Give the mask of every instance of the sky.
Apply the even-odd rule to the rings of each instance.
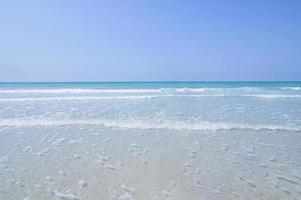
[[[301,0],[254,0],[250,1],[234,0],[97,0],[18,0],[0,0],[0,82],[19,81],[301,81]]]

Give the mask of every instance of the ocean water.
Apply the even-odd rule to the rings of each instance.
[[[157,200],[244,199],[301,199],[301,82],[117,82],[115,83],[0,83],[0,199],[23,200],[39,199],[86,200],[141,200]]]

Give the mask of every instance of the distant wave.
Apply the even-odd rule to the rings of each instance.
[[[199,88],[169,88],[147,89],[79,89],[68,88],[64,89],[4,89],[0,90],[0,102],[10,102],[33,101],[70,101],[89,100],[93,101],[100,100],[139,100],[169,97],[187,98],[222,97],[239,97],[262,98],[301,98],[301,87],[274,88],[274,87],[269,88],[259,87],[239,87],[225,88],[221,87],[211,88],[207,87]]]
[[[254,125],[250,124],[230,123],[219,122],[199,121],[194,122],[176,121],[172,121],[166,120],[160,123],[156,122],[152,122],[147,120],[134,120],[136,121],[128,120],[123,121],[117,120],[112,120],[90,119],[64,119],[60,120],[48,118],[46,119],[4,119],[0,120],[0,127],[25,127],[48,126],[59,126],[82,125],[96,125],[103,126],[111,128],[132,129],[140,129],[144,130],[153,129],[163,129],[178,130],[182,130],[199,131],[197,130],[211,131],[228,130],[239,129],[259,131],[262,130],[274,130],[297,131],[301,131],[301,127],[295,126],[266,125]]]
[[[153,95],[138,95],[136,96],[72,96],[54,97],[37,97],[19,98],[0,98],[0,102],[13,102],[32,101],[64,101],[69,100],[69,101],[88,100],[120,100],[139,99],[149,99],[157,97]]]
[[[93,93],[196,93],[213,92],[217,91],[221,92],[230,91],[241,91],[252,92],[260,90],[264,89],[263,88],[255,87],[248,87],[226,88],[210,88],[206,87],[200,88],[188,88],[185,87],[181,88],[169,88],[147,89],[79,89],[81,88],[75,89],[67,89],[69,88],[63,89],[12,89],[6,90],[4,89],[0,90],[0,94],[36,94],[34,93],[41,94],[72,94]]]
[[[33,89],[24,89],[20,90],[20,89],[15,89],[10,90],[0,90],[0,95],[1,93],[6,94],[26,94],[39,93],[46,94],[44,93],[55,94],[63,94],[68,93],[72,94],[91,93],[141,93],[156,92],[160,92],[160,89]]]
[[[89,89],[77,88],[43,89],[0,89],[0,94],[71,94],[104,93],[201,93],[214,92],[223,93],[232,92],[255,93],[260,93],[266,91],[273,91],[277,90],[280,92],[282,90],[301,91],[301,87],[208,87],[194,88],[184,87],[182,88],[168,88],[148,89],[144,88],[138,89]]]
[[[291,95],[273,94],[206,94],[202,95],[175,95],[173,96],[184,97],[247,97],[264,98],[301,98],[301,95]]]
[[[0,98],[0,102],[16,102],[37,101],[87,101],[108,100],[142,100],[160,98],[170,97],[179,98],[195,98],[216,97],[242,97],[263,98],[268,98],[266,99],[275,98],[301,98],[301,95],[281,95],[259,94],[236,94],[238,95],[232,94],[205,94],[199,95],[187,94],[183,95],[177,94],[163,94],[159,95],[143,95],[121,96],[66,96],[44,97],[31,97],[9,98]]]
[[[301,91],[301,87],[281,87],[280,89],[286,90],[290,90]]]
[[[1,90],[0,88],[0,94],[89,94],[89,93],[93,94],[98,93],[96,94],[109,93],[176,93],[174,92],[181,93],[202,93],[208,91],[212,91],[221,89],[225,90],[221,88],[160,88],[158,89],[19,89]]]
[[[158,89],[33,89],[22,89],[0,90],[0,94],[80,94],[85,93],[83,94],[90,93],[154,93],[175,92],[205,92],[207,88],[160,88]]]

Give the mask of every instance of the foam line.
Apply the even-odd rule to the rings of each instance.
[[[239,97],[268,98],[301,98],[301,95],[279,95],[261,94],[251,95],[245,94],[247,95],[215,94],[205,94],[199,95],[187,94],[183,95],[177,94],[162,94],[160,95],[142,95],[120,96],[66,96],[44,97],[30,97],[8,98],[0,98],[0,102],[14,102],[35,101],[66,101],[95,100],[132,100],[141,100],[158,98],[171,97],[187,98],[189,97],[194,98],[215,97]]]
[[[237,129],[258,131],[265,130],[275,130],[296,131],[300,131],[301,127],[295,126],[266,125],[258,125],[235,123],[216,122],[202,121],[191,122],[179,121],[174,121],[166,120],[160,123],[156,122],[152,122],[147,120],[126,120],[122,121],[118,120],[87,119],[64,119],[60,120],[49,118],[44,119],[4,119],[0,120],[0,127],[25,127],[48,126],[60,126],[83,125],[98,125],[108,127],[120,128],[125,129],[140,129],[144,130],[151,129],[159,129],[182,130],[189,130],[193,131],[202,130],[208,131],[229,130]]]
[[[57,97],[38,97],[12,98],[0,98],[0,102],[13,102],[32,101],[53,101],[78,100],[114,100],[114,99],[118,100],[139,99],[149,99],[157,97],[154,95],[138,95],[136,96],[75,96]]]

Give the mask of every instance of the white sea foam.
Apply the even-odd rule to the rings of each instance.
[[[244,96],[249,97],[253,97],[268,98],[301,98],[301,95],[289,95],[273,94],[260,94],[256,95],[244,95]]]
[[[4,89],[0,90],[0,96],[1,94],[0,102],[15,101],[52,101],[75,100],[89,100],[124,99],[143,99],[167,97],[190,97],[194,98],[211,97],[245,97],[268,98],[301,98],[301,94],[297,93],[301,88],[301,87],[286,87],[286,89],[295,90],[297,91],[292,94],[283,94],[278,92],[273,89],[256,87],[232,87],[224,88],[220,87],[210,88],[206,87],[194,88],[169,88],[147,89],[83,89],[79,88],[77,89],[73,88],[57,89]]]
[[[279,130],[296,131],[300,131],[301,127],[297,126],[266,125],[262,124],[253,125],[253,124],[230,123],[222,122],[196,121],[195,122],[177,121],[166,120],[160,123],[147,120],[126,120],[122,121],[118,120],[112,120],[90,119],[64,119],[60,120],[49,118],[44,119],[4,119],[0,120],[0,127],[24,127],[47,126],[59,126],[82,125],[98,125],[108,127],[120,128],[125,129],[140,129],[144,130],[153,129],[159,129],[182,130],[189,130],[193,131],[202,130],[212,131],[225,130],[229,130],[238,129],[259,131],[264,130]]]
[[[199,98],[206,97],[246,97],[263,98],[301,98],[301,95],[290,95],[272,94],[202,94],[200,95],[188,94],[186,95],[174,95],[172,96],[179,97],[201,97]]]
[[[0,98],[0,102],[10,102],[29,101],[55,101],[74,100],[112,100],[117,99],[115,100],[132,99],[148,99],[155,98],[159,95],[139,95],[135,96],[73,96],[55,97],[34,97],[16,98]],[[168,95],[163,95],[166,96],[170,96]]]
[[[215,87],[210,88],[206,87],[196,88],[190,88],[184,87],[182,88],[169,88],[147,89],[83,89],[79,88],[75,89],[76,88],[54,89],[8,89],[10,90],[4,89],[0,90],[0,94],[36,94],[34,93],[41,94],[72,94],[93,93],[201,93],[213,91],[225,92],[230,91],[244,91],[248,92],[265,90],[263,88],[255,87],[248,87],[226,88],[213,88]]]
[[[194,98],[215,97],[244,97],[265,98],[301,98],[301,95],[295,95],[261,94],[183,94],[185,95],[179,94],[162,94],[160,95],[147,95],[115,96],[66,96],[44,97],[30,97],[8,98],[0,98],[0,102],[13,102],[34,101],[70,101],[91,100],[132,100],[137,100],[142,99],[140,100],[151,99],[169,97],[177,97],[182,98],[189,97]]]
[[[64,93],[71,94],[91,93],[141,93],[156,92],[160,92],[160,89],[14,89],[10,90],[0,90],[0,95],[1,93],[6,94],[20,94],[24,93],[25,94],[40,93],[60,94],[66,94]]]
[[[286,90],[290,90],[301,91],[301,87],[281,87],[280,89]]]
[[[0,90],[0,94],[33,94],[37,93],[46,94],[71,94],[92,93],[157,93],[176,92],[204,92],[207,90],[214,90],[219,88],[168,88],[148,89],[82,89],[78,88],[78,89],[67,88],[65,89],[10,89],[8,90],[4,89]]]

